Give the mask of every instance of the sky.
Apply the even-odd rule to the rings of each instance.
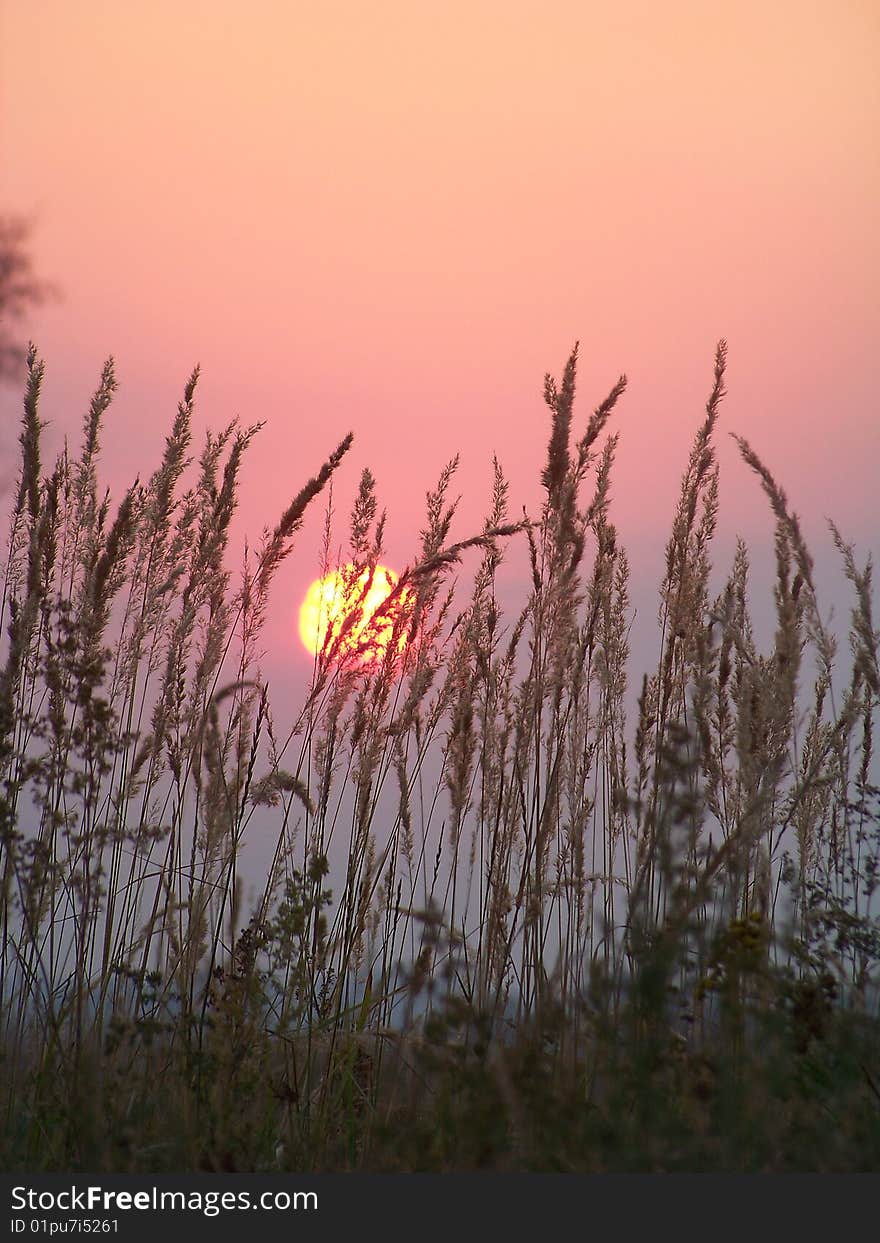
[[[722,551],[738,532],[768,550],[773,528],[758,486],[725,432],[744,434],[784,486],[820,561],[832,554],[824,519],[831,516],[862,553],[880,550],[880,436],[874,371],[880,319],[877,213],[880,187],[880,9],[873,0],[617,3],[559,0],[375,0],[371,3],[241,0],[0,0],[0,210],[32,217],[36,266],[60,291],[23,326],[48,363],[43,406],[49,446],[75,439],[105,356],[114,354],[121,386],[104,437],[104,470],[117,492],[155,466],[186,378],[201,363],[197,429],[265,419],[244,473],[236,539],[255,541],[350,429],[356,443],[339,474],[333,500],[344,518],[364,465],[373,470],[388,517],[386,561],[399,570],[415,556],[426,491],[453,454],[460,453],[458,538],[479,530],[491,495],[493,453],[510,477],[512,510],[537,513],[548,422],[541,396],[545,371],[559,374],[576,339],[581,343],[576,430],[623,371],[630,385],[612,425],[621,431],[612,513],[633,560],[639,601],[655,591],[682,470],[710,388],[716,340],[729,341],[728,394],[720,425]],[[302,672],[309,661],[295,637],[295,613],[318,564],[322,512],[316,507],[278,581],[267,637]],[[3,453],[13,452],[20,397],[10,388],[0,392]]]

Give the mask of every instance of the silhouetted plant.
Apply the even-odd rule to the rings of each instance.
[[[658,658],[630,721],[629,563],[611,518],[610,490],[618,433],[606,433],[626,385],[622,376],[576,435],[577,349],[543,391],[551,420],[539,514],[511,522],[508,482],[496,460],[486,523],[474,537],[453,539],[455,458],[429,492],[416,556],[372,619],[364,605],[382,555],[385,522],[372,473],[364,470],[352,511],[346,574],[352,611],[318,651],[303,706],[281,725],[260,667],[260,644],[274,572],[353,441],[347,435],[246,558],[236,586],[227,562],[242,461],[260,426],[231,423],[191,454],[197,371],[188,380],[158,468],[114,504],[98,485],[101,428],[117,386],[110,359],[84,419],[81,451],[44,468],[39,407],[44,365],[31,349],[0,611],[0,873],[2,877],[2,1153],[6,1167],[117,1169],[862,1169],[877,1163],[880,1095],[877,889],[880,830],[873,738],[880,691],[870,566],[831,528],[854,598],[845,671],[817,598],[811,557],[785,494],[749,444],[739,448],[768,499],[775,524],[775,637],[763,654],[751,626],[749,554],[741,541],[720,592],[711,585],[719,469],[714,443],[725,390],[726,346],[718,345],[711,391],[683,478],[661,574]],[[272,862],[253,910],[242,902],[241,845],[253,832],[273,834]],[[528,564],[527,596],[505,617],[497,573],[513,545]],[[476,558],[469,592],[449,578],[468,553]],[[333,569],[328,507],[322,570]],[[813,1119],[834,1117],[833,1144]]]

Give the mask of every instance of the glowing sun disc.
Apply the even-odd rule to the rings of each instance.
[[[378,564],[373,572],[366,570],[356,577],[356,568],[350,564],[312,582],[299,611],[299,635],[306,649],[314,655],[331,650],[343,631],[338,650],[338,656],[354,652],[359,660],[371,661],[383,658],[391,639],[407,592],[384,614],[374,621],[374,616],[398,582],[398,575],[387,567]],[[399,635],[398,648],[402,649],[406,642],[405,631]]]

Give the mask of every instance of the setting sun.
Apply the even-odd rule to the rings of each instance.
[[[356,577],[356,567],[350,564],[312,582],[299,611],[299,632],[301,640],[309,652],[316,654],[329,649],[344,629],[338,654],[355,652],[361,661],[379,660],[384,655],[394,631],[395,621],[400,615],[400,605],[396,604],[388,613],[374,620],[376,614],[398,582],[398,575],[386,566],[377,565],[374,570],[366,569]],[[404,633],[398,638],[398,648],[402,650],[406,640]]]

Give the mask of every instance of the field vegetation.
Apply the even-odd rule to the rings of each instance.
[[[630,652],[630,571],[610,504],[623,376],[590,415],[575,417],[577,350],[545,388],[548,424],[540,513],[517,510],[498,462],[484,528],[453,540],[455,461],[430,490],[418,548],[380,614],[365,627],[357,607],[383,554],[383,517],[370,471],[363,472],[347,531],[352,610],[315,659],[310,687],[294,715],[275,713],[260,663],[272,582],[310,508],[320,508],[352,442],[346,437],[233,574],[228,536],[254,426],[230,425],[192,445],[197,372],[188,381],[157,468],[114,502],[98,481],[102,425],[116,387],[112,359],[105,366],[76,450],[43,462],[39,402],[44,365],[31,348],[0,602],[0,1111],[0,1162],[4,1169],[116,1171],[520,1170],[524,1171],[863,1170],[880,1168],[880,1015],[878,1011],[880,803],[874,751],[880,684],[870,565],[831,527],[852,598],[843,633],[834,633],[816,591],[813,562],[785,493],[750,444],[737,442],[763,493],[775,551],[774,636],[764,652],[755,638],[748,549],[740,542],[728,570],[712,568],[718,504],[717,425],[724,395],[726,346],[720,343],[658,575],[657,665],[643,677]],[[253,833],[274,844],[260,897],[246,901],[241,844]],[[514,610],[503,608],[496,576],[513,549],[529,563],[528,589]],[[334,531],[326,508],[323,568],[333,569]]]

